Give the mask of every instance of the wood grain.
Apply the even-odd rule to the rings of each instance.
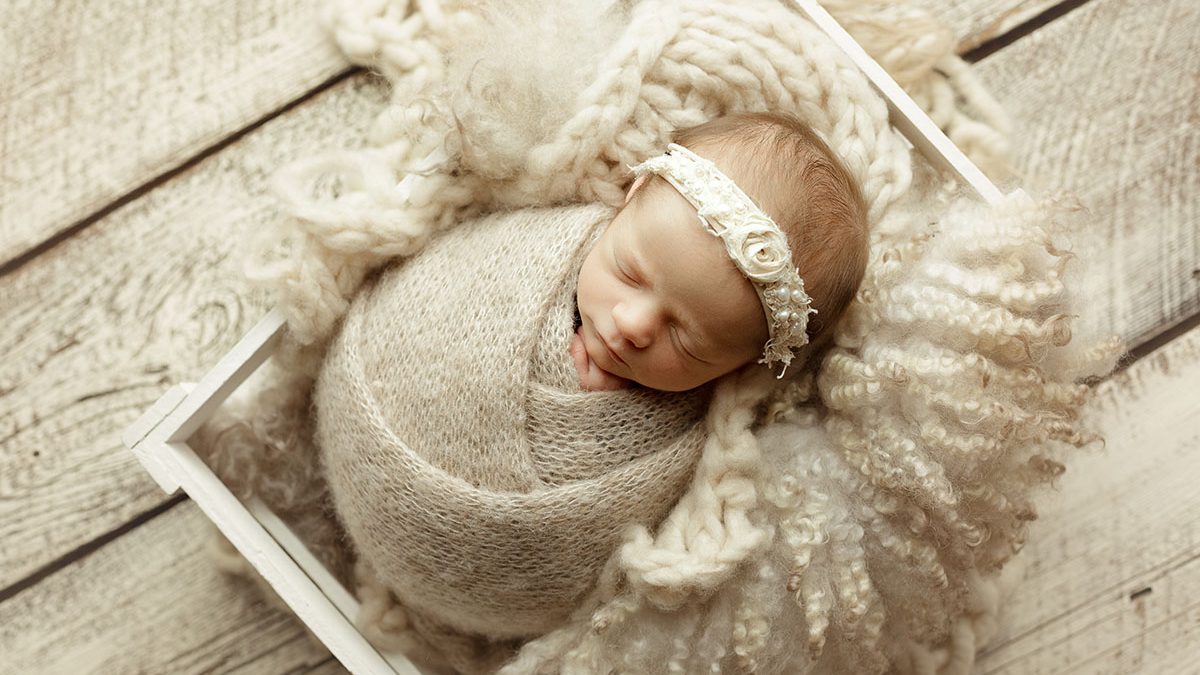
[[[263,187],[268,174],[287,161],[325,150],[360,144],[374,115],[385,103],[385,86],[361,74],[253,132],[226,151],[205,159],[161,188],[124,207],[0,280],[4,312],[0,331],[0,441],[0,590],[73,548],[163,501],[164,497],[120,441],[120,433],[173,383],[197,379],[268,309],[265,298],[249,295],[241,280],[238,252],[242,235],[276,217],[275,202]]]
[[[299,675],[345,675],[348,673],[347,669],[343,666],[335,659],[331,657],[330,659],[326,661],[309,668],[299,671]]]
[[[333,673],[327,651],[309,638],[304,628],[289,612],[278,610],[241,586],[249,582],[227,577],[217,570],[205,553],[210,523],[193,503],[185,502],[0,605],[0,654],[4,654],[0,670],[11,673],[279,673],[292,670]]]
[[[349,66],[315,21],[320,0],[249,2],[220,0],[180,3],[127,0],[108,2],[17,0],[0,4],[0,73],[0,201],[0,267],[236,131],[262,119]]]
[[[1044,673],[1195,673],[1195,656],[1200,653],[1200,499],[1197,479],[1200,474],[1200,327],[1167,344],[1100,386],[1086,413],[1107,436],[1107,450],[1078,458],[1061,480],[1061,492],[1046,504],[1022,555],[1027,563],[1023,581],[1004,607],[1001,632],[980,658],[979,674],[1037,675]]]
[[[1084,274],[1082,285],[1092,297],[1095,310],[1076,321],[1077,332],[1087,337],[1119,332],[1138,345],[1200,310],[1200,166],[1200,5],[1192,0],[1164,0],[1152,3],[1129,3],[1118,0],[1095,0],[979,63],[979,75],[1015,118],[1014,149],[1024,188],[1035,196],[1063,188],[1079,195],[1095,226],[1075,246]]]

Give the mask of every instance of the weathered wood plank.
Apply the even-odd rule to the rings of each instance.
[[[276,204],[263,187],[268,174],[287,161],[323,150],[361,144],[374,115],[385,102],[385,86],[361,74],[254,131],[232,147],[193,166],[163,187],[120,209],[0,280],[4,316],[0,329],[0,437],[0,589],[50,561],[165,499],[120,440],[120,433],[172,383],[199,378],[268,309],[264,298],[246,296],[236,253],[243,233],[277,217]]]
[[[1123,334],[1138,345],[1200,310],[1200,186],[1200,6],[1192,0],[1164,0],[1152,3],[1129,3],[1118,0],[1095,0],[980,62],[980,76],[1014,117],[1014,149],[1023,187],[1039,195],[1064,187],[1078,194],[1091,212],[1092,234],[1078,242],[1077,250],[1094,310],[1076,325],[1082,335]]]
[[[204,551],[210,526],[206,518],[192,502],[184,502],[0,605],[0,654],[4,654],[1,670],[12,673],[280,673],[290,671],[333,673],[327,650],[311,640],[298,620],[242,588],[243,581],[228,578],[216,569]]]
[[[263,118],[349,66],[315,21],[321,0],[246,2],[231,0],[171,3],[130,0],[97,3],[20,0],[0,4],[0,108],[0,266],[235,132]]]
[[[1024,556],[1028,565],[1022,582],[1004,608],[1001,631],[981,659],[979,672],[1030,675],[1045,673],[1195,673],[1195,658],[1200,652],[1200,514],[1200,393],[1200,327],[1168,343],[1099,387],[1086,413],[1107,435],[1107,449],[1075,461],[1061,481],[1061,491],[1034,525]]]

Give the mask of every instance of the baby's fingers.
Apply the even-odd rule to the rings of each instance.
[[[585,346],[578,332],[572,338],[569,350],[581,381],[587,373],[588,367],[588,358]]]
[[[628,385],[628,381],[601,369],[593,362],[589,362],[589,374],[590,386],[586,387],[590,390],[601,391],[607,391],[621,389]]]

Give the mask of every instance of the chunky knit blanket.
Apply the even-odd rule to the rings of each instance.
[[[289,317],[287,339],[273,364],[201,432],[198,444],[218,473],[243,493],[260,496],[292,523],[364,603],[359,627],[377,643],[463,673],[794,673],[967,673],[999,607],[998,575],[1021,547],[1042,486],[1062,473],[1074,449],[1100,439],[1076,420],[1089,391],[1082,380],[1109,372],[1123,349],[1119,340],[1071,336],[1076,304],[1069,235],[1087,224],[1068,198],[1034,199],[1019,190],[992,208],[960,195],[919,162],[888,121],[886,106],[839,50],[788,5],[773,0],[564,3],[348,0],[330,5],[326,22],[348,56],[381,71],[393,85],[393,102],[381,115],[366,150],[321,155],[285,168],[275,184],[288,217],[256,243],[252,278],[272,290]],[[803,375],[778,384],[766,369],[746,368],[705,387],[704,398],[577,392],[566,357],[568,272],[588,234],[622,198],[626,167],[661,151],[669,132],[730,111],[771,109],[798,114],[828,142],[863,188],[873,232],[866,278],[826,353]],[[1004,115],[952,51],[953,39],[935,20],[897,2],[837,0],[825,4],[963,149],[996,176],[1004,167]],[[559,228],[558,237],[513,247],[513,231]],[[454,254],[477,255],[489,236],[495,264],[451,263]],[[634,434],[596,420],[629,414]],[[563,443],[580,423],[594,443]],[[536,269],[536,283],[515,283],[522,270]],[[494,322],[486,331],[465,329],[476,318]]]

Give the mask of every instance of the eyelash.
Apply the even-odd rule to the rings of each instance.
[[[679,338],[678,333],[674,327],[672,327],[671,330],[675,342],[677,347],[681,353],[687,357],[698,360],[685,349],[682,342]]]
[[[621,275],[628,283],[633,284],[637,283],[632,276],[625,272],[624,268],[619,265],[617,267],[618,271]]]

